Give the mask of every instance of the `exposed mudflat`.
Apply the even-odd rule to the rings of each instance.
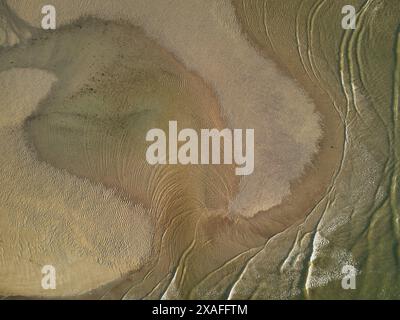
[[[331,4],[326,1],[149,1],[53,1],[57,14],[57,30],[49,31],[40,30],[42,0],[18,1],[10,0],[0,6],[0,116],[0,143],[4,151],[0,157],[0,296],[173,299],[178,298],[261,298],[396,297],[397,286],[386,287],[396,279],[398,224],[398,158],[397,154],[398,102],[397,30],[394,17],[379,25],[376,17],[394,11],[392,2],[360,1],[359,28],[353,32],[340,29],[340,3]],[[146,161],[146,132],[153,128],[167,129],[170,120],[177,120],[179,129],[188,128],[252,128],[255,132],[255,170],[251,176],[235,176],[235,165],[149,165]],[[362,279],[358,293],[340,290],[341,269],[344,264],[355,265]],[[41,286],[41,266],[53,264],[57,271],[57,290],[43,290]],[[365,40],[372,38],[379,43],[379,53],[371,54]],[[380,277],[372,270],[383,256]],[[385,65],[377,56],[385,56],[390,65]]]

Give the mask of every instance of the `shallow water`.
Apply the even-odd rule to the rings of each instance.
[[[400,197],[398,187],[399,164],[398,160],[399,80],[399,35],[398,6],[395,1],[357,1],[358,18],[356,30],[342,31],[339,25],[340,9],[346,3],[342,1],[292,1],[285,4],[267,0],[264,9],[260,1],[236,2],[242,21],[260,47],[278,57],[294,74],[305,73],[319,89],[326,92],[340,115],[345,128],[344,150],[339,169],[325,195],[298,230],[293,230],[290,244],[286,251],[279,249],[282,244],[279,236],[268,244],[259,255],[250,262],[236,285],[232,297],[251,298],[285,297],[324,298],[399,298],[398,246],[399,230],[398,201]],[[343,290],[341,286],[341,267],[346,264],[357,266],[357,290]],[[262,19],[268,32],[263,40],[258,28],[261,22],[253,22],[254,12],[262,10],[263,14],[258,20]],[[266,263],[272,250],[278,251],[276,263]],[[277,295],[273,288],[278,286],[285,289]],[[258,278],[258,274],[268,274],[265,280]],[[276,16],[276,12],[284,12],[284,16]],[[293,273],[293,269],[300,271],[300,276]],[[297,54],[291,54],[297,48]]]

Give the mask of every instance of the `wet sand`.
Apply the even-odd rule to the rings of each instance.
[[[142,22],[144,33],[124,24],[83,19],[49,36],[40,35],[30,47],[31,53],[15,50],[2,55],[2,61],[15,60],[15,66],[51,69],[60,80],[26,124],[25,129],[39,158],[57,169],[64,169],[73,177],[88,178],[91,182],[113,189],[121,199],[143,206],[150,218],[156,221],[154,232],[149,234],[152,239],[152,259],[141,260],[140,272],[130,272],[111,257],[109,268],[116,278],[125,273],[125,279],[97,294],[112,298],[150,298],[219,297],[240,274],[241,265],[257,253],[270,238],[301,222],[316,205],[330,186],[341,159],[343,142],[343,126],[329,97],[301,70],[298,58],[291,60],[293,48],[280,48],[289,55],[284,58],[272,50],[241,20],[247,13],[236,3],[237,15],[245,34],[251,39],[252,48],[239,34],[240,27],[229,20],[233,11],[224,5],[213,9],[228,26],[230,38],[220,42],[220,37],[204,38],[201,32],[190,42],[193,32],[179,32],[180,24],[192,20],[194,28],[205,20],[210,31],[214,27],[205,8],[199,7],[199,20],[193,20],[190,15],[160,32],[160,26],[153,22]],[[256,171],[254,176],[241,182],[234,175],[231,167],[189,169],[184,167],[150,168],[141,157],[146,146],[141,138],[148,128],[166,126],[171,117],[188,127],[253,127],[261,133],[256,149]],[[43,294],[62,296],[86,292],[105,282],[96,279],[81,285],[81,290],[71,283],[64,289]],[[30,22],[27,13],[37,11],[12,3],[16,13]],[[36,295],[40,292],[28,287],[18,292],[12,289],[11,280],[8,294]],[[87,12],[104,18],[104,7],[86,6]],[[127,17],[117,8],[109,13],[108,19],[120,15],[138,23],[137,16]],[[71,21],[86,12],[80,6],[80,12],[69,12]],[[104,248],[104,255],[115,249],[111,240]],[[49,50],[51,58],[39,59],[41,50]],[[234,45],[238,52],[229,56],[229,41]],[[189,13],[190,5],[182,7],[182,13]],[[155,13],[143,4],[143,12]],[[140,61],[141,65],[132,65],[130,61]],[[186,51],[187,43],[195,46]],[[32,1],[32,5],[40,6],[40,2]],[[110,210],[109,215],[113,216],[116,210]],[[206,289],[215,286],[215,292]],[[201,46],[208,49],[201,53]]]

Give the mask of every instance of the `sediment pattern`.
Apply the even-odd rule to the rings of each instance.
[[[2,180],[0,191],[0,295],[67,296],[125,299],[224,298],[228,299],[398,297],[398,201],[399,33],[395,1],[358,1],[356,30],[343,30],[340,25],[343,1],[270,1],[266,0],[226,1],[121,1],[112,4],[105,1],[52,1],[57,10],[57,31],[40,30],[42,1],[10,1],[0,6],[0,84],[7,89],[0,94],[0,136],[5,152],[0,159]],[[234,166],[150,166],[145,160],[145,133],[152,128],[168,128],[168,120],[177,120],[180,128],[255,128],[255,172],[243,178],[234,175]],[[40,265],[55,264],[59,277],[57,290],[43,291],[40,286]],[[341,270],[344,264],[355,265],[358,271],[358,291],[345,291],[340,288]]]

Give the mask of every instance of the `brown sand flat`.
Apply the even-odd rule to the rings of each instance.
[[[79,190],[70,190],[67,203],[60,189],[59,201],[65,206],[57,213],[69,228],[56,244],[45,246],[41,255],[35,254],[36,262],[26,262],[26,256],[17,257],[21,267],[31,270],[45,261],[58,259],[65,284],[55,291],[43,292],[32,277],[33,271],[23,273],[25,278],[17,281],[8,272],[2,294],[65,296],[84,293],[112,280],[124,278],[96,293],[111,298],[180,298],[201,296],[218,297],[239,273],[238,267],[256,254],[268,239],[301,221],[316,204],[329,186],[341,157],[342,126],[328,96],[306,77],[299,67],[299,61],[278,55],[259,39],[260,35],[243,21],[247,13],[239,4],[187,1],[168,6],[162,1],[122,1],[118,6],[96,1],[53,2],[59,10],[59,30],[50,35],[42,33],[23,50],[16,47],[1,54],[2,66],[12,58],[17,67],[43,69],[55,74],[58,80],[46,98],[23,114],[22,121],[29,117],[23,129],[36,154],[30,155],[33,166],[46,166],[51,172],[36,172],[46,186],[50,182],[67,186],[51,176],[63,173]],[[145,162],[145,132],[153,127],[166,128],[169,120],[176,120],[183,126],[197,129],[210,127],[254,128],[256,133],[256,169],[253,175],[240,179],[234,175],[232,166],[194,168],[182,166],[152,167]],[[38,26],[38,10],[44,1],[31,1],[27,4],[9,0],[10,8],[29,25]],[[15,220],[18,226],[30,212],[19,208]],[[38,196],[29,194],[28,208],[35,211]],[[108,191],[110,204],[96,200]],[[76,249],[82,258],[76,260],[60,257],[76,254]],[[124,19],[122,23],[83,17],[87,15],[109,20]],[[41,200],[48,205],[55,196],[47,190],[48,198]],[[77,220],[67,219],[69,211],[76,212]],[[91,270],[92,277],[88,278],[85,272],[78,273],[74,270]],[[7,254],[11,256],[11,239],[7,239]],[[14,265],[3,259],[3,264],[9,269]],[[1,73],[6,81],[11,77],[6,71]],[[12,191],[10,200],[22,196]],[[38,239],[32,239],[30,246],[37,247]],[[206,289],[215,283],[215,292]],[[14,286],[14,282],[26,284],[22,287]],[[91,236],[101,231],[105,236]],[[93,195],[89,192],[86,188],[94,188]],[[22,160],[16,154],[14,162]]]

